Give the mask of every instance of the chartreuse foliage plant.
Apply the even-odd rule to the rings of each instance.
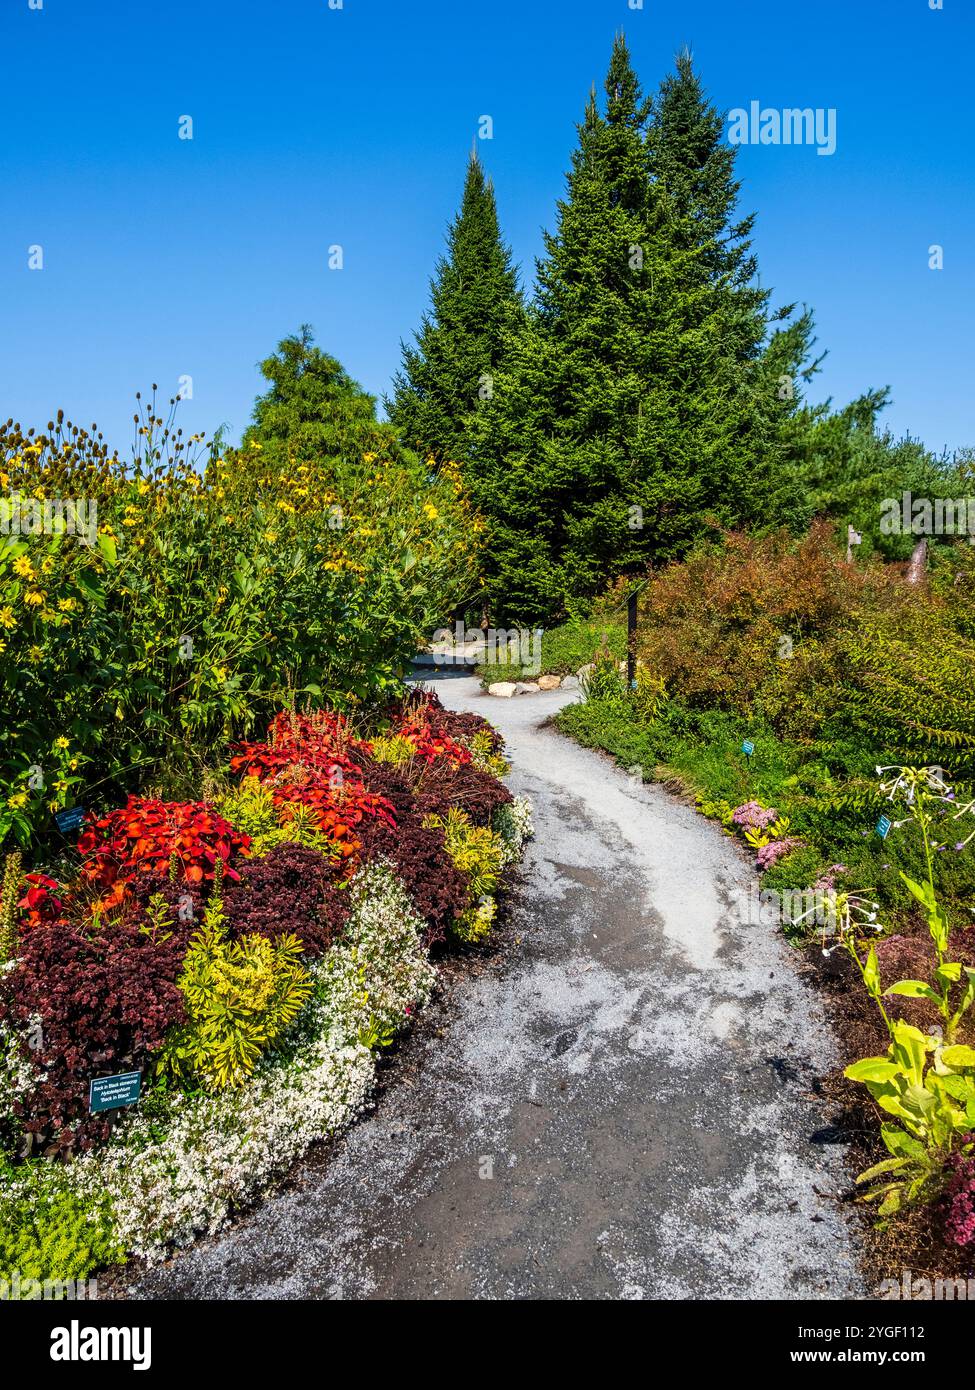
[[[975,1000],[975,969],[948,959],[950,928],[948,913],[939,899],[935,883],[934,863],[937,852],[949,847],[937,841],[938,822],[935,815],[937,809],[952,825],[975,814],[975,802],[959,805],[940,768],[893,767],[877,770],[889,775],[882,788],[892,802],[898,802],[906,809],[908,817],[922,838],[927,877],[920,883],[902,870],[900,876],[924,911],[937,959],[933,985],[920,980],[900,980],[887,989],[887,995],[927,999],[937,1007],[941,1015],[945,1039],[951,1042],[959,1025]],[[975,828],[952,846],[959,853],[975,836]]]
[[[188,1022],[168,1039],[158,1066],[160,1071],[180,1079],[196,1076],[207,1089],[218,1090],[241,1085],[252,1073],[262,1054],[279,1040],[299,1014],[313,991],[311,981],[302,965],[302,943],[296,935],[279,936],[273,943],[265,936],[250,933],[235,941],[229,939],[218,874],[200,930],[193,935],[178,983],[184,996]]]
[[[970,1154],[974,1147],[970,1139],[975,1127],[975,1049],[965,1046],[942,1046],[938,1041],[900,1020],[892,1026],[892,1040],[886,1056],[867,1058],[845,1069],[847,1078],[864,1083],[879,1106],[897,1122],[882,1124],[881,1135],[891,1157],[865,1170],[857,1179],[858,1185],[868,1186],[862,1200],[879,1202],[879,1214],[883,1218],[913,1203],[931,1200],[941,1192],[947,1179],[946,1163],[954,1153]]]
[[[37,1161],[18,1169],[9,1168],[0,1157],[0,1289],[3,1297],[37,1297],[31,1288],[32,1281],[49,1281],[56,1284],[83,1279],[93,1271],[121,1261],[124,1252],[113,1228],[110,1198],[106,1192],[94,1200],[74,1190],[59,1165]]]
[[[451,807],[445,816],[432,815],[426,818],[425,825],[442,829],[447,852],[456,867],[466,875],[468,883],[468,906],[452,929],[460,939],[474,943],[482,941],[490,930],[496,911],[495,897],[504,860],[504,846],[500,834],[490,828],[474,826],[465,812],[458,807]]]

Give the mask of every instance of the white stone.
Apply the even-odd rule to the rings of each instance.
[[[497,682],[488,686],[488,694],[492,696],[503,698],[511,698],[516,692],[516,684],[512,682]]]

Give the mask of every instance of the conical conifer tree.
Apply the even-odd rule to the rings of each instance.
[[[546,238],[534,315],[508,346],[494,399],[478,415],[468,472],[472,489],[492,528],[488,564],[493,612],[510,620],[551,618],[573,598],[593,593],[610,577],[681,553],[717,526],[770,519],[776,444],[775,410],[762,398],[765,378],[752,369],[763,331],[762,296],[748,298],[750,262],[720,245],[736,191],[730,168],[725,168],[725,206],[715,194],[710,226],[704,228],[694,179],[674,180],[675,192],[655,169],[664,156],[654,144],[651,105],[643,96],[622,35],[615,43],[601,104],[593,94],[587,107],[554,232]],[[700,157],[693,141],[688,166]]]
[[[482,399],[490,396],[499,361],[502,332],[520,315],[522,304],[509,250],[502,241],[492,183],[486,177],[475,150],[469,160],[461,208],[447,234],[447,254],[439,260],[431,287],[431,311],[424,316],[413,346],[403,345],[403,367],[394,380],[394,395],[385,401],[391,420],[402,430],[405,443],[441,459],[462,459],[466,453],[467,421]]]

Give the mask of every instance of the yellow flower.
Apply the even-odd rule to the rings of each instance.
[[[0,609],[0,625],[7,630],[13,630],[17,625],[15,616],[10,605],[6,605]]]
[[[44,655],[42,648],[34,644],[29,651],[29,656],[32,662],[39,662],[43,659]]]
[[[429,503],[425,504],[423,509],[424,513],[429,519],[434,520],[437,518],[438,514],[436,507]]]
[[[373,452],[369,452],[363,455],[365,462],[370,463],[376,459],[377,455]]]
[[[7,801],[7,805],[14,808],[22,808],[27,802],[28,798],[27,793],[22,791],[14,794],[9,797]]]
[[[69,597],[58,601],[58,607],[61,612],[75,612],[78,606],[75,598]]]
[[[28,590],[24,595],[23,599],[24,603],[30,606],[38,606],[43,605],[45,601],[45,597],[43,593],[36,590]]]
[[[28,557],[22,556],[14,561],[13,569],[15,574],[27,580],[33,580],[35,577],[35,572]]]
[[[54,744],[55,749],[62,750],[66,750],[70,747],[70,742],[68,738],[60,735],[55,741]]]

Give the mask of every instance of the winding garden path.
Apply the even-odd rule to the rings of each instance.
[[[771,927],[735,925],[728,910],[733,893],[749,884],[750,869],[731,843],[691,810],[657,787],[636,785],[608,761],[539,726],[574,694],[561,691],[504,701],[483,696],[473,678],[440,683],[444,703],[485,714],[503,731],[513,762],[511,789],[534,798],[537,830],[514,909],[516,945],[491,968],[457,979],[441,1028],[415,1040],[421,1056],[384,1090],[377,1107],[320,1161],[301,1165],[292,1184],[228,1231],[138,1279],[132,1296],[172,1298],[651,1298],[742,1299],[859,1297],[855,1234],[829,1196],[848,1181],[811,1083],[834,1061],[823,1012]]]

